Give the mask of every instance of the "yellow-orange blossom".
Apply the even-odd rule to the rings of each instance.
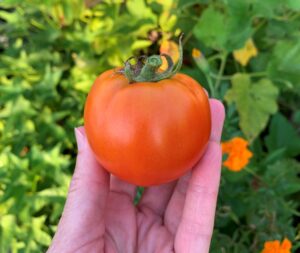
[[[244,139],[240,137],[236,137],[226,142],[222,142],[222,152],[226,154],[228,154],[228,158],[223,162],[223,165],[227,167],[230,170],[235,171],[239,171],[245,167],[249,162],[249,160],[252,156],[253,155],[251,151],[247,149],[248,143],[245,139]]]
[[[258,52],[257,48],[256,48],[254,43],[252,39],[248,39],[245,44],[244,47],[234,51],[233,54],[234,57],[236,61],[240,63],[242,66],[246,66],[252,57],[253,57],[257,56]]]
[[[172,59],[174,64],[175,64],[178,62],[179,58],[179,47],[177,43],[173,41],[167,40],[166,40],[162,42],[160,48],[160,54],[165,54],[169,55]],[[160,68],[161,70],[165,70],[168,68],[168,64],[165,58],[166,57],[162,57],[163,64],[162,64]]]

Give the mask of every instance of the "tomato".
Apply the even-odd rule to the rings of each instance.
[[[172,58],[164,54],[147,57],[143,56],[137,59],[136,65],[132,65],[127,60],[123,69],[114,69],[105,72],[96,79],[87,98],[84,114],[85,129],[89,143],[97,159],[102,166],[117,177],[136,185],[147,186],[161,184],[177,179],[193,167],[203,154],[210,136],[211,126],[211,118],[208,97],[202,87],[193,79],[186,75],[177,73],[183,63],[182,34],[179,39],[179,61],[175,68]],[[164,71],[160,70],[163,62],[162,56],[166,58],[168,66]]]
[[[211,128],[211,118],[208,98],[202,87],[192,78],[184,74],[176,74],[170,78],[156,82],[144,82],[130,83],[124,75],[113,69],[105,72],[96,79],[87,98],[84,113],[84,124],[89,143],[99,163],[107,170],[116,176],[131,183],[142,186],[147,186],[161,184],[177,179],[193,167],[203,154],[209,139]]]

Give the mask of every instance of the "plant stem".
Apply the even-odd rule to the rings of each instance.
[[[250,168],[249,167],[245,167],[244,170],[255,177],[261,181],[262,181],[260,176]]]
[[[267,23],[265,20],[263,20],[259,22],[254,28],[254,33],[256,33],[261,27]]]
[[[148,57],[138,58],[135,65],[130,65],[130,59],[135,57],[131,57],[125,62],[125,66],[120,73],[123,73],[130,83],[141,82],[157,82],[162,80],[167,79],[176,74],[182,66],[183,56],[182,40],[183,34],[181,34],[179,38],[179,58],[178,62],[176,66],[174,66],[172,59],[169,55],[165,54],[159,55],[153,55]],[[162,56],[166,58],[168,64],[168,68],[163,72],[157,71],[162,64]]]
[[[265,72],[255,72],[251,73],[246,74],[251,77],[260,77],[265,76],[268,74]],[[222,80],[230,80],[232,78],[234,74],[232,75],[228,75],[224,76],[224,75],[219,78]],[[220,77],[214,73],[210,73],[210,76],[214,78],[215,79],[216,79]]]
[[[182,42],[183,47],[184,46],[190,38],[192,36],[193,32],[193,30],[191,30],[184,38]]]
[[[262,72],[257,72],[249,73],[248,75],[251,77],[260,77],[268,75],[266,74],[268,73],[264,71]]]
[[[232,77],[232,75],[227,75],[229,76],[223,76],[219,79],[224,80],[230,80]],[[214,73],[211,73],[209,74],[212,78],[217,79],[220,77]]]
[[[208,75],[206,75],[206,77],[208,84],[211,94],[211,97],[215,98],[216,94],[215,95],[215,90],[210,76]]]
[[[224,53],[221,58],[221,63],[220,67],[216,80],[214,87],[217,92],[218,92],[219,87],[221,80],[222,76],[224,72],[225,67],[227,58],[227,53]]]
[[[290,19],[292,21],[298,18],[299,16],[300,18],[300,12],[295,13],[292,17],[291,15]]]
[[[217,54],[213,55],[208,58],[207,59],[208,62],[210,62],[216,59],[220,59],[222,56],[220,54]]]

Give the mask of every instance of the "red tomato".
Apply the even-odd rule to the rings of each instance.
[[[168,182],[180,177],[195,165],[204,152],[209,139],[211,128],[211,118],[208,98],[203,89],[195,80],[185,74],[176,74],[171,78],[156,82],[145,82],[129,83],[125,76],[113,70],[108,70],[98,77],[93,85],[86,101],[84,115],[85,129],[89,143],[99,163],[107,170],[116,176],[131,183],[142,186],[156,185]]]

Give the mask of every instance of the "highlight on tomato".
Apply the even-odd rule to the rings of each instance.
[[[87,97],[84,112],[84,124],[88,140],[98,162],[108,171],[121,179],[136,185],[143,186],[156,185],[169,182],[178,178],[184,174],[194,166],[203,154],[207,145],[211,130],[211,118],[208,98],[204,90],[197,81],[187,75],[178,72],[182,64],[183,54],[182,50],[181,35],[179,42],[180,58],[178,63],[175,67],[169,55],[155,55],[148,57],[143,56],[136,59],[135,65],[130,63],[131,58],[126,61],[124,68],[111,69],[101,74],[95,81]],[[161,57],[165,57],[168,63],[168,68],[164,71],[159,70],[162,63]]]

